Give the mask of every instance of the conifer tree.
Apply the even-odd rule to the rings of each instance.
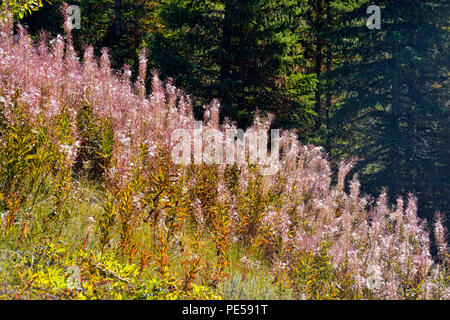
[[[123,64],[127,64],[137,69],[138,51],[147,44],[143,40],[143,36],[148,32],[158,30],[158,19],[155,14],[161,0],[109,0],[105,1],[99,0],[72,0],[69,4],[79,6],[81,13],[81,29],[72,29],[72,35],[75,47],[80,53],[86,45],[92,45],[97,55],[101,54],[102,48],[108,48],[111,58],[112,66],[118,69],[122,68]],[[20,23],[27,25],[31,34],[37,35],[42,31],[48,31],[53,37],[57,34],[63,34],[63,19],[60,10],[63,0],[53,0],[45,4],[40,11],[20,21]]]

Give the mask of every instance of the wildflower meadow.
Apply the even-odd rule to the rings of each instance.
[[[445,224],[439,212],[432,221],[419,218],[417,200],[414,195],[399,197],[395,205],[390,204],[385,193],[368,195],[361,192],[358,174],[349,175],[357,159],[343,159],[335,171],[322,147],[300,142],[294,129],[270,133],[276,116],[256,115],[250,128],[267,139],[255,146],[249,139],[233,135],[226,140],[226,133],[240,131],[236,123],[229,119],[220,122],[220,100],[214,100],[204,106],[202,122],[194,117],[191,97],[175,86],[171,80],[161,81],[157,71],[147,75],[147,50],[141,50],[137,76],[133,77],[128,64],[119,70],[112,68],[107,48],[98,57],[89,45],[79,57],[73,47],[70,27],[65,26],[65,34],[53,38],[43,31],[37,40],[32,39],[25,28],[6,19],[0,24],[0,299],[388,299],[450,299],[449,255]],[[207,147],[220,137],[222,144],[220,156]],[[194,141],[198,127],[204,132],[213,132],[212,136]],[[264,154],[264,161],[250,161],[255,153]],[[212,154],[207,161],[196,161],[206,154]],[[270,146],[270,138],[276,136],[278,144]],[[172,158],[185,150],[180,162]],[[277,170],[262,170],[274,164]],[[227,161],[228,155],[241,161]]]

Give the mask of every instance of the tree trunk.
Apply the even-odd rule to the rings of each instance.
[[[119,39],[121,37],[122,33],[121,9],[122,5],[121,0],[115,0],[115,23],[116,35]]]
[[[315,130],[321,129],[322,124],[322,120],[323,114],[321,97],[322,93],[321,82],[321,75],[323,60],[323,53],[322,55],[323,43],[319,34],[316,38],[315,66],[315,71],[318,82],[317,87],[315,91],[315,111],[317,114],[317,118],[315,126]],[[316,1],[316,33],[320,34],[322,30],[322,0],[318,0],[320,1]]]
[[[230,94],[230,90],[228,81],[231,77],[231,50],[232,52],[231,43],[232,30],[231,11],[231,1],[225,1],[224,16],[222,31],[221,47],[223,51],[220,63],[219,95],[223,108],[224,116],[231,116],[232,112],[232,103]]]
[[[331,94],[329,88],[327,88],[326,99],[325,114],[326,128],[328,129],[330,125],[329,116],[329,112],[331,105]],[[329,85],[329,73],[331,70],[332,57],[332,53],[331,44],[328,44],[327,49],[326,65],[327,79],[327,85]],[[327,29],[330,28],[331,24],[331,17],[330,0],[327,0],[326,3],[327,28]]]

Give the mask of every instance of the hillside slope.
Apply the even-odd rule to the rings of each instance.
[[[1,214],[0,257],[0,298],[174,299],[179,298],[364,299],[449,299],[448,250],[441,218],[435,221],[435,236],[439,250],[439,260],[433,261],[430,252],[430,241],[425,222],[417,218],[416,198],[400,199],[393,209],[387,203],[384,192],[376,199],[360,194],[357,175],[352,178],[346,191],[346,174],[352,169],[352,162],[342,162],[336,184],[332,184],[330,165],[320,147],[300,144],[294,131],[281,131],[279,168],[272,174],[262,174],[264,165],[244,162],[239,164],[205,163],[183,165],[172,162],[175,143],[172,135],[176,129],[195,135],[195,122],[188,96],[169,83],[163,83],[153,74],[151,92],[145,93],[146,66],[145,51],[141,55],[139,78],[132,83],[128,67],[118,73],[112,70],[106,49],[97,62],[92,48],[87,48],[81,61],[75,54],[68,30],[66,36],[32,43],[23,27],[13,37],[10,24],[3,24],[0,35],[0,209]],[[214,129],[224,132],[236,129],[232,123],[219,124],[218,119],[219,102],[214,101],[205,108],[203,130]],[[268,131],[271,121],[256,119],[252,129]]]

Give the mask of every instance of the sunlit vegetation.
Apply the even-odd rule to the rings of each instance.
[[[176,165],[171,160],[171,133],[176,129],[194,130],[194,116],[190,99],[170,82],[162,82],[155,72],[151,77],[151,90],[146,90],[146,53],[141,52],[139,73],[135,81],[130,80],[131,71],[126,66],[120,71],[113,70],[106,49],[98,59],[92,47],[86,48],[81,59],[75,54],[69,29],[64,36],[50,39],[44,36],[35,43],[21,26],[13,36],[11,23],[3,22],[0,32],[0,298],[7,299],[448,299],[450,295],[449,256],[444,225],[439,215],[433,220],[434,228],[418,217],[417,202],[413,195],[406,198],[399,197],[396,205],[390,205],[385,192],[372,197],[361,193],[358,176],[347,177],[354,164],[351,160],[341,162],[333,183],[331,166],[322,147],[300,143],[296,131],[283,131],[281,135],[281,168],[275,175],[262,176],[257,165],[193,164],[188,166]],[[220,123],[220,105],[216,100],[205,106],[203,127],[223,130],[236,127],[232,121]],[[252,127],[270,129],[270,118],[255,117]],[[434,233],[438,253],[433,257],[430,251],[430,232]]]

